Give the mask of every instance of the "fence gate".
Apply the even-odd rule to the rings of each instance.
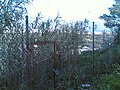
[[[31,43],[30,47],[31,49],[31,83],[30,87],[31,85],[31,90],[54,90],[56,86],[55,83],[56,85],[55,74],[57,73],[55,73],[57,65],[56,62],[57,64],[56,56],[57,58],[56,53],[56,42],[54,41],[45,41],[43,42],[39,42]]]

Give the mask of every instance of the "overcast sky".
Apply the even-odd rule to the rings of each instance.
[[[34,16],[37,15],[38,12],[41,12],[43,16],[47,17],[49,16],[54,18],[54,16],[55,18],[58,12],[58,10],[61,16],[64,20],[79,20],[85,18],[91,19],[92,20],[96,20],[94,21],[98,20],[98,17],[104,13],[105,13],[109,14],[108,7],[111,7],[114,2],[114,0],[33,0],[32,5],[31,3],[28,7],[28,13],[30,16]]]
[[[29,5],[27,7],[28,11],[28,15],[33,17],[37,15],[38,12],[41,12],[44,17],[49,17],[54,18],[58,15],[57,14],[59,10],[60,16],[61,16],[63,20],[84,20],[82,19],[86,18],[91,21],[100,22],[102,22],[98,17],[103,14],[105,14],[103,13],[109,14],[108,6],[109,7],[110,7],[115,3],[114,0],[33,0],[33,2]]]

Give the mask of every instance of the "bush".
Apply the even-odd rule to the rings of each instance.
[[[114,64],[113,67],[114,69],[115,67],[115,69],[112,74],[108,75],[105,75],[102,77],[101,78],[97,83],[96,88],[98,90],[119,90],[120,88],[120,74],[119,69],[120,65],[119,67],[118,64]],[[116,68],[117,66],[117,70]]]

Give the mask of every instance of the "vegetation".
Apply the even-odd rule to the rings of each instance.
[[[102,14],[104,15],[100,16],[100,18],[105,20],[106,22],[105,21],[105,26],[110,28],[114,30],[113,32],[116,33],[115,36],[114,43],[110,49],[108,50],[108,54],[112,55],[108,57],[110,58],[107,60],[111,61],[112,59],[111,67],[110,65],[111,69],[110,67],[110,72],[109,74],[105,74],[105,75],[100,77],[98,81],[97,79],[96,85],[97,85],[96,89],[99,90],[119,90],[120,86],[119,77],[120,77],[119,73],[120,61],[119,63],[120,59],[120,55],[119,52],[120,54],[119,47],[120,49],[119,44],[120,44],[119,41],[120,41],[119,37],[120,33],[119,35],[120,31],[119,33],[120,29],[119,22],[119,18],[120,14],[119,16],[119,11],[118,11],[120,7],[119,8],[120,4],[118,0],[114,0],[116,1],[116,5],[115,3],[110,9],[109,7],[110,15]]]
[[[119,65],[117,64],[113,64],[113,67],[114,69],[111,74],[102,76],[98,81],[97,84],[97,88],[96,86],[97,90],[119,90],[120,86],[120,80],[119,69]]]
[[[99,17],[105,20],[105,26],[113,30],[114,39],[112,42],[102,43],[108,46],[101,49],[95,50],[94,55],[94,63],[93,60],[93,51],[85,51],[81,53],[77,52],[84,46],[88,39],[92,37],[92,35],[88,37],[86,31],[89,27],[89,20],[85,19],[84,21],[68,22],[63,23],[58,13],[57,17],[53,20],[50,18],[47,20],[42,20],[40,12],[36,17],[35,20],[29,22],[28,28],[29,32],[29,36],[30,37],[26,38],[26,33],[24,29],[23,23],[24,19],[23,19],[27,11],[26,12],[25,4],[27,4],[31,1],[25,0],[21,0],[17,1],[13,0],[2,0],[0,3],[0,90],[78,90],[82,89],[81,84],[90,84],[90,89],[103,90],[119,90],[120,86],[120,48],[119,43],[120,45],[119,32],[119,11],[120,5],[117,0],[116,4],[113,5],[113,7],[109,8],[110,12],[110,15],[105,15]],[[29,40],[29,50],[26,46],[26,40]],[[96,42],[99,38],[95,38]]]

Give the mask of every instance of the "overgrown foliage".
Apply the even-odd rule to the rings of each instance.
[[[103,76],[98,80],[96,88],[98,89],[96,90],[119,90],[120,86],[120,75],[119,66],[120,68],[119,64],[113,64],[112,66],[113,70],[111,74],[107,75],[107,74]]]
[[[50,18],[47,20],[43,20],[40,13],[36,17],[34,21],[30,20],[28,28],[30,32],[29,33],[29,45],[30,49],[28,51],[25,45],[26,35],[23,25],[24,15],[26,12],[25,4],[30,2],[27,0],[18,0],[20,1],[12,0],[2,0],[0,3],[0,90],[34,90],[32,89],[39,90],[54,90],[52,89],[61,90],[81,90],[80,84],[84,84],[87,83],[91,85],[91,88],[96,88],[99,90],[111,89],[112,90],[118,90],[119,86],[119,73],[120,55],[120,51],[118,43],[113,44],[112,42],[110,46],[108,41],[107,45],[108,47],[104,48],[101,50],[95,50],[95,61],[94,63],[95,67],[93,71],[92,51],[87,51],[80,53],[78,52],[84,45],[87,39],[92,37],[92,35],[88,37],[85,32],[89,27],[89,22],[86,18],[84,21],[68,22],[63,22],[58,14],[54,20]],[[119,12],[117,12],[119,9],[119,3],[110,8],[111,15],[104,15],[100,17],[106,21],[106,27],[111,28],[115,26],[119,28]],[[37,45],[32,45],[36,43],[40,43]],[[119,40],[118,36],[117,38],[118,42]],[[116,34],[119,36],[119,33]]]

